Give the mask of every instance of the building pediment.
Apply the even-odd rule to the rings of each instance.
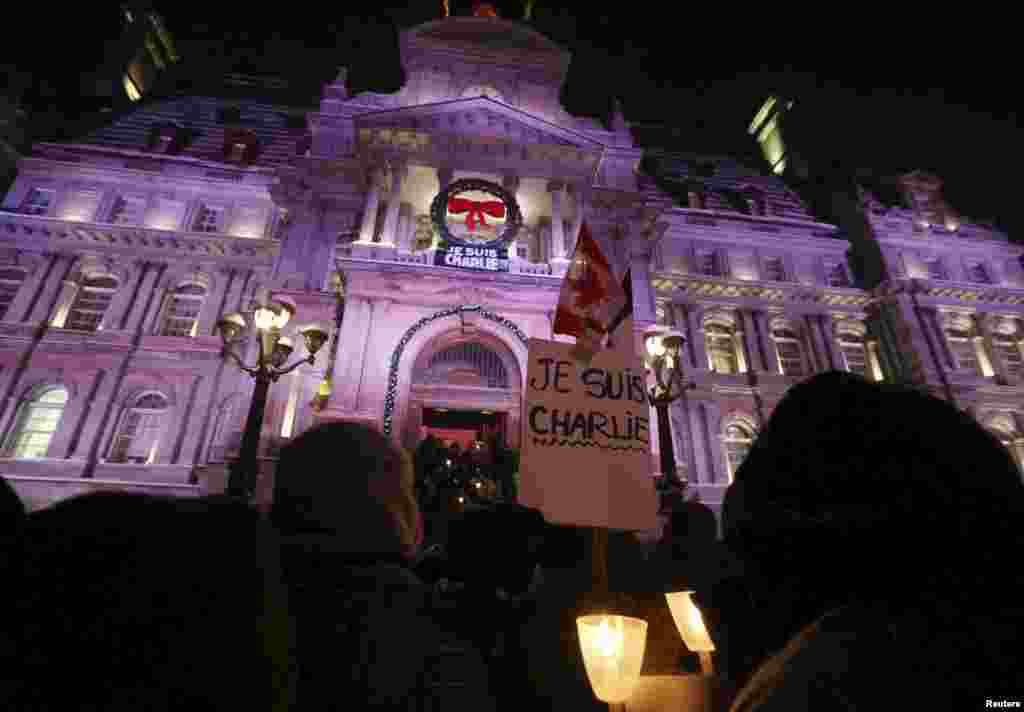
[[[536,144],[597,151],[604,145],[580,133],[561,127],[490,98],[482,96],[363,114],[354,119],[361,143],[366,144],[383,137],[389,140],[396,134],[403,134],[410,141],[451,137],[472,137],[519,144]]]

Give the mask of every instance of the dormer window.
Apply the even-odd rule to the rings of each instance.
[[[167,155],[173,155],[179,152],[184,143],[183,138],[183,128],[172,123],[163,123],[152,128],[148,144],[148,149],[155,153]]]
[[[32,189],[22,205],[20,210],[24,213],[32,215],[44,215],[48,214],[54,198],[54,191],[49,189]]]
[[[216,233],[221,231],[223,226],[224,208],[220,206],[203,204],[197,212],[195,221],[193,227],[193,231],[198,232]]]
[[[226,129],[224,138],[223,155],[226,162],[242,165],[251,164],[257,157],[259,144],[257,136],[253,131],[245,129]]]
[[[967,264],[966,274],[968,281],[977,283],[986,284],[991,282],[988,272],[984,263],[979,261],[974,261]]]

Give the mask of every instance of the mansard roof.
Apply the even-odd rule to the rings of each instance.
[[[768,215],[789,219],[809,221],[815,220],[801,199],[776,176],[760,173],[729,157],[707,156],[694,153],[668,153],[655,149],[645,150],[643,165],[645,174],[641,180],[641,187],[651,189],[659,183],[666,187],[674,184],[681,187],[701,186],[706,195],[706,207],[710,210],[735,211],[736,207],[729,200],[729,194],[739,195],[752,190],[760,193],[765,200]],[[681,197],[685,202],[685,192]]]
[[[157,126],[171,124],[187,129],[190,137],[177,155],[218,162],[222,162],[225,133],[232,129],[245,129],[253,132],[259,141],[259,153],[252,165],[270,167],[290,163],[296,154],[297,146],[306,134],[304,112],[288,106],[201,96],[180,96],[143,103],[120,115],[110,123],[87,134],[75,143],[139,151],[147,150],[151,130]],[[237,120],[223,112],[234,108],[240,110]]]

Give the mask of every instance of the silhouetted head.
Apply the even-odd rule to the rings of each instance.
[[[26,511],[24,505],[11,485],[4,478],[0,476],[0,546],[4,537],[11,535],[20,528],[26,517]]]
[[[331,534],[363,554],[401,554],[409,559],[415,555],[422,537],[422,527],[414,493],[414,474],[410,457],[378,431],[361,424],[345,422],[333,422],[320,425],[303,433],[281,451],[275,477],[271,522],[284,535],[313,534]]]
[[[845,596],[912,598],[919,591],[932,589],[981,589],[983,581],[1014,573],[1013,552],[1020,544],[1024,510],[1024,489],[1019,471],[1006,449],[968,415],[946,402],[909,388],[870,383],[849,373],[828,372],[789,389],[762,430],[727,493],[723,514],[726,540],[765,588],[788,578],[833,599]]]
[[[31,595],[22,600],[17,611],[19,660],[3,662],[6,678],[24,684],[0,690],[16,697],[5,709],[207,710],[240,708],[283,711],[288,698],[288,621],[272,531],[251,508],[218,498],[181,500],[122,493],[96,493],[69,499],[29,515],[25,530],[26,553],[25,580]]]

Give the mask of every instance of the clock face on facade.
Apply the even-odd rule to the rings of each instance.
[[[434,226],[445,243],[454,245],[499,247],[503,246],[515,238],[522,221],[521,213],[515,199],[499,185],[486,181],[474,179],[466,179],[453,182],[436,196],[431,207],[431,215]]]

